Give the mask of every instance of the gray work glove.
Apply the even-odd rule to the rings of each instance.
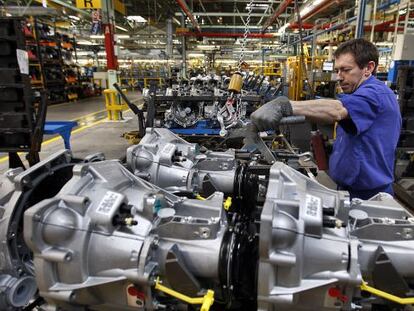
[[[259,131],[263,131],[271,129],[277,129],[282,118],[291,116],[293,114],[292,105],[287,97],[282,96],[275,99],[265,104],[261,107],[251,114],[251,120],[258,130]]]

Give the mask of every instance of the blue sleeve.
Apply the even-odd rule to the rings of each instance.
[[[343,94],[339,99],[343,105],[347,110],[349,116],[356,128],[356,136],[366,131],[373,123],[377,117],[381,110],[380,101],[375,100],[376,95],[374,89],[368,88],[362,88],[351,94]]]

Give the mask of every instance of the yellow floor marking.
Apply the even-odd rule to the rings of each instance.
[[[73,134],[75,134],[93,126],[94,126],[103,122],[107,119],[105,118],[84,126],[80,127],[76,129],[71,132]],[[63,140],[63,139],[60,135],[58,136],[57,136],[42,142],[42,146],[45,146],[51,143],[59,140]],[[9,157],[7,156],[0,158],[0,163],[2,163],[8,160]],[[24,154],[23,152],[20,152],[19,155]]]

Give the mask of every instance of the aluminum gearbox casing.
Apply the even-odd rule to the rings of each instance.
[[[414,217],[388,194],[380,194],[366,201],[355,199],[351,201],[346,193],[327,189],[311,178],[280,162],[276,162],[269,168],[258,168],[257,173],[263,189],[254,195],[253,213],[242,213],[244,201],[231,210],[225,209],[226,198],[224,188],[236,179],[232,168],[228,163],[236,163],[232,151],[221,153],[199,152],[195,144],[190,144],[161,129],[148,131],[141,144],[128,149],[127,167],[114,160],[74,164],[68,152],[57,153],[27,171],[11,170],[2,177],[0,192],[2,215],[0,229],[2,265],[0,271],[0,310],[17,310],[26,304],[35,290],[50,304],[64,310],[186,310],[187,303],[166,293],[156,286],[159,280],[172,291],[191,297],[201,297],[210,290],[215,292],[213,310],[409,310],[374,295],[368,297],[360,288],[363,281],[385,292],[401,297],[413,297],[414,281]],[[189,198],[188,193],[202,189],[204,177],[217,173],[221,189],[201,200]],[[15,298],[21,284],[30,290],[22,297]],[[215,169],[219,162],[227,164],[229,169]],[[215,164],[206,169],[203,162]]]
[[[206,279],[213,284],[219,282],[219,260],[222,242],[227,227],[222,208],[223,196],[219,191],[204,201],[195,200],[177,197],[133,175],[117,161],[106,161],[76,166],[73,177],[54,198],[46,200],[29,209],[25,214],[25,239],[34,254],[34,263],[40,295],[52,304],[56,304],[67,310],[77,310],[75,305],[86,305],[95,310],[122,310],[153,309],[150,278],[156,274],[167,276],[170,286],[195,295],[201,290],[198,279]],[[141,300],[128,295],[128,287],[135,285],[146,298]],[[123,225],[121,220],[124,214],[136,221],[136,225]],[[188,277],[187,283],[183,280],[184,276]],[[120,223],[114,222],[118,216]],[[176,274],[181,276],[178,281]]]
[[[189,143],[166,129],[160,128],[148,128],[144,137],[138,145],[131,146],[127,150],[127,166],[135,175],[151,182],[166,190],[176,192],[187,192],[185,191],[205,193],[209,192],[213,189],[227,194],[233,192],[234,182],[236,171],[236,162],[234,150],[229,150],[225,152],[217,152],[207,151],[201,154],[199,144]]]

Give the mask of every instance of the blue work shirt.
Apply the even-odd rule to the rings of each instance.
[[[394,164],[396,147],[400,136],[401,120],[400,110],[394,93],[382,82],[371,76],[359,86],[355,93],[339,95],[339,99],[348,112],[349,118],[339,122],[337,129],[337,136],[329,162],[329,171],[330,175],[340,188],[349,191],[351,198],[356,197],[366,200],[379,192],[387,192],[393,195],[392,186],[394,178]]]

